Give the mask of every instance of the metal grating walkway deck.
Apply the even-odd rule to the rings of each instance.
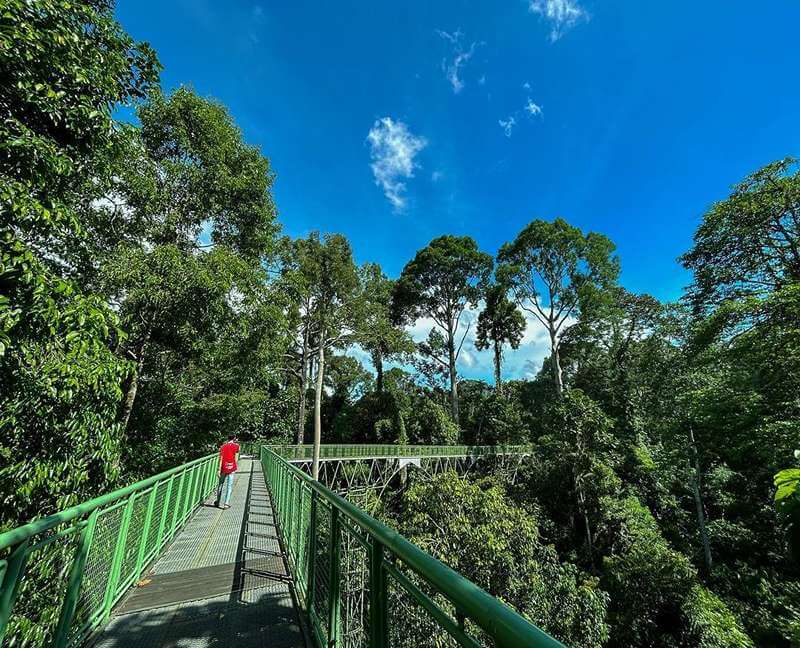
[[[230,509],[220,510],[211,499],[201,507],[139,585],[131,590],[115,610],[115,615],[94,644],[98,648],[204,648],[208,647],[255,648],[303,648],[305,643],[284,560],[281,554],[270,500],[258,462],[243,458],[235,480]]]

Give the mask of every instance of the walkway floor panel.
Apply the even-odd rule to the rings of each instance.
[[[272,648],[303,648],[305,644],[284,561],[281,555],[272,509],[259,463],[244,458],[235,479],[230,510],[218,509],[212,499],[201,507],[139,585],[131,590],[116,609],[114,617],[95,643],[96,648],[187,648],[191,647]]]

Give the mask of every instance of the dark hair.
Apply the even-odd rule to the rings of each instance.
[[[228,441],[235,440],[237,435],[234,433],[229,433],[227,437]]]

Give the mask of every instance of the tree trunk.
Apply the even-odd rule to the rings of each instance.
[[[143,369],[145,358],[145,354],[152,332],[152,325],[148,324],[138,345],[135,357],[136,359],[136,366],[133,373],[130,377],[123,402],[121,414],[121,429],[124,434],[127,429],[134,405],[138,389],[139,378]]]
[[[304,433],[306,413],[307,387],[308,357],[308,352],[309,326],[306,325],[304,331],[302,349],[300,375],[300,398],[298,410],[298,416],[296,436],[296,445],[302,445],[304,438]]]
[[[704,508],[700,490],[700,469],[698,455],[692,428],[690,426],[689,431],[690,451],[691,449],[693,474],[692,483],[692,490],[695,503],[698,525],[700,533],[703,550],[704,562],[706,573],[710,573],[712,565],[712,558],[706,524]]]
[[[454,422],[459,425],[459,407],[457,387],[456,359],[455,354],[455,346],[454,331],[448,329],[448,336],[447,341],[448,349],[450,388],[451,406],[451,410]]]
[[[501,373],[502,353],[502,349],[499,340],[494,340],[494,361],[495,381],[496,393],[498,396],[502,396],[502,384]]]
[[[560,399],[563,393],[563,380],[562,371],[560,363],[559,344],[555,330],[551,329],[550,331],[551,349],[551,368],[553,377],[554,387],[557,395]]]
[[[319,462],[321,438],[321,404],[323,385],[323,377],[325,364],[324,351],[324,336],[320,336],[318,352],[317,371],[315,393],[314,416],[314,439],[313,446],[312,475],[313,479],[317,480],[319,471]]]
[[[381,351],[374,351],[372,358],[376,371],[376,390],[377,394],[383,394],[383,360]]]

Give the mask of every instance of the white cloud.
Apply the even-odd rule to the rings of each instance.
[[[432,182],[437,182],[443,178],[444,174],[442,171],[436,170],[431,174],[431,178]]]
[[[555,42],[578,23],[589,19],[589,13],[575,0],[529,0],[529,11],[540,16],[548,22],[551,28],[550,35],[551,42]]]
[[[525,81],[522,86],[524,88],[522,89],[530,90],[531,88],[531,86],[529,82]]]
[[[406,204],[405,192],[406,188],[405,180],[414,177],[414,169],[419,166],[415,161],[416,155],[427,146],[427,140],[423,137],[412,134],[405,123],[385,117],[375,121],[367,137],[370,147],[371,167],[376,183],[396,210],[402,210]]]
[[[471,43],[468,49],[464,49],[461,42],[463,34],[459,28],[454,32],[450,33],[437,29],[436,32],[440,37],[450,43],[453,47],[453,56],[452,61],[446,58],[442,60],[442,69],[455,94],[457,94],[464,88],[464,82],[460,75],[461,70],[469,61],[472,57],[476,47],[480,43],[474,42]]]
[[[541,116],[543,113],[542,106],[538,105],[528,98],[525,106],[524,107],[525,111],[529,113],[532,116],[537,116],[537,115]]]
[[[506,137],[511,137],[513,130],[517,123],[514,115],[510,115],[507,119],[503,120],[503,119],[498,120],[498,123],[501,127]]]
[[[478,84],[481,85],[485,85],[486,81],[486,76],[484,73],[478,80]]]

